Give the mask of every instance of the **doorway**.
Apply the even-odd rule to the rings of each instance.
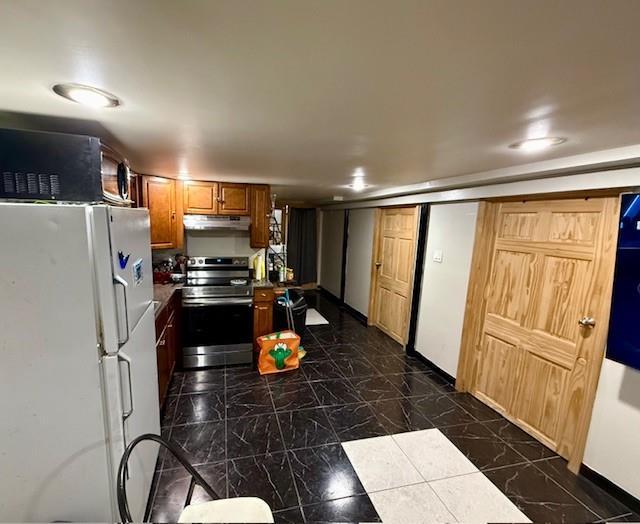
[[[581,463],[606,341],[616,244],[619,201],[617,197],[482,203],[479,214],[456,388],[469,392],[498,411],[569,461],[569,468],[576,473]]]
[[[380,329],[399,343],[405,345],[410,313],[415,264],[415,253],[418,228],[419,206],[410,207],[384,208],[376,210],[376,221],[373,248],[371,288],[369,310],[369,322]]]

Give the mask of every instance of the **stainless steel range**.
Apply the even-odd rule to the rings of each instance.
[[[252,362],[252,300],[251,273],[248,257],[214,257],[190,257],[187,262],[186,282],[182,294],[182,302],[184,315],[183,332],[183,367],[188,368],[198,368]]]

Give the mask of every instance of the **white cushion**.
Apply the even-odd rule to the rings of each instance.
[[[240,497],[236,498],[223,499],[202,503],[190,505],[184,508],[178,520],[179,523],[240,523],[244,522],[257,523],[273,523],[274,521],[272,513],[267,503],[261,499],[253,497]]]

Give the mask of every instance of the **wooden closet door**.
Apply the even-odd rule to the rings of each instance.
[[[373,324],[401,344],[405,343],[411,299],[415,261],[415,246],[417,235],[418,207],[390,208],[380,210],[376,229],[376,246],[374,254],[375,268],[373,298]]]
[[[589,419],[606,337],[615,246],[618,198],[583,199],[492,204],[498,206],[494,224],[495,240],[485,259],[489,266],[480,339],[476,350],[471,390],[474,395],[504,414],[565,458],[571,458],[583,439],[585,424]]]

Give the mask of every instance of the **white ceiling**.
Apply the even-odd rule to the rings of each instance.
[[[501,168],[541,160],[640,143],[640,0],[541,0],[391,1],[363,0],[187,0],[0,0],[0,125],[92,132],[107,138],[126,153],[135,171],[172,176],[186,170],[192,177],[273,183],[279,196],[294,199],[319,200],[336,194],[353,195],[345,186],[354,167],[363,165],[375,190]],[[50,85],[60,82],[86,83],[108,90],[124,100],[120,108],[108,110],[91,110],[52,95]],[[568,137],[568,143],[543,153],[527,154],[508,149],[509,142],[546,133]]]

